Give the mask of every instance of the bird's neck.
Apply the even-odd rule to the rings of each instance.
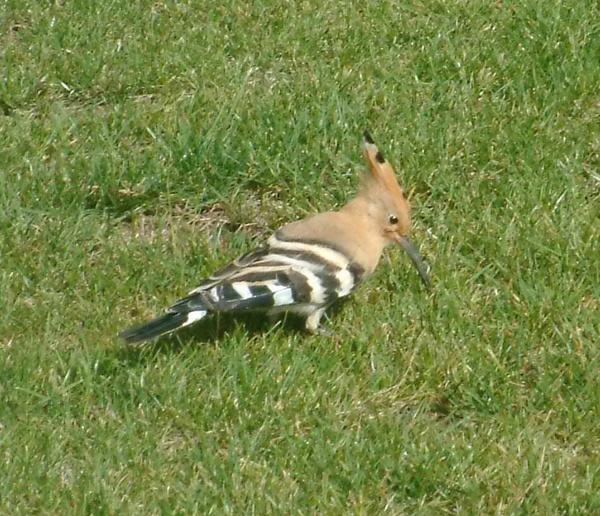
[[[382,252],[388,242],[378,224],[376,219],[373,215],[373,206],[369,199],[360,194],[340,209],[340,212],[346,220],[346,226],[352,228],[352,237],[355,242],[353,245],[356,250],[358,261],[370,272],[376,267]]]

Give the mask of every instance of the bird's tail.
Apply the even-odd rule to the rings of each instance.
[[[148,340],[166,334],[204,318],[208,312],[205,310],[196,310],[188,312],[169,312],[146,323],[126,330],[120,333],[119,337],[123,339],[128,343],[133,343]]]

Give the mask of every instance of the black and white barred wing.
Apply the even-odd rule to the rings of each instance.
[[[326,306],[339,297],[347,296],[356,286],[364,273],[360,267],[352,263],[344,254],[321,243],[285,240],[276,234],[269,241],[269,246],[254,251],[243,256],[226,267],[218,271],[191,292],[189,296],[172,306],[169,310],[174,312],[185,311],[205,310],[209,312],[226,312],[240,310],[276,309],[280,311],[288,308],[292,310],[300,305]]]
[[[258,266],[242,269],[230,277],[204,284],[193,291],[187,296],[169,308],[167,312],[176,313],[183,312],[191,314],[196,320],[211,312],[229,312],[247,310],[266,310],[275,306],[285,306],[308,301],[309,297],[303,289],[303,280],[296,271],[286,265],[278,266],[269,265],[264,267]],[[194,315],[193,312],[205,312]]]
[[[306,276],[306,281],[312,293],[312,302],[317,305],[325,305],[329,304],[339,297],[345,297],[353,291],[363,278],[364,269],[339,250],[327,243],[318,241],[287,239],[278,231],[269,240],[269,256],[275,261],[288,264]]]

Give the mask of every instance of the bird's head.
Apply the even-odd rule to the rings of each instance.
[[[363,144],[363,154],[368,165],[368,171],[364,176],[364,181],[361,194],[368,199],[369,216],[373,219],[387,241],[399,244],[407,253],[416,267],[423,282],[429,287],[430,283],[428,272],[429,268],[408,236],[411,224],[410,205],[404,194],[403,190],[398,182],[393,168],[376,146],[369,133],[365,130]]]

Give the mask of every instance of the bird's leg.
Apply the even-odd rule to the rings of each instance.
[[[267,313],[267,317],[270,325],[274,326],[278,325],[282,323],[282,314],[278,312],[274,312],[276,313]]]
[[[329,337],[334,336],[334,332],[330,330],[325,329],[319,327],[320,320],[326,309],[326,307],[322,307],[317,309],[308,316],[306,320],[305,327],[307,331],[311,333],[316,335],[329,336]]]

